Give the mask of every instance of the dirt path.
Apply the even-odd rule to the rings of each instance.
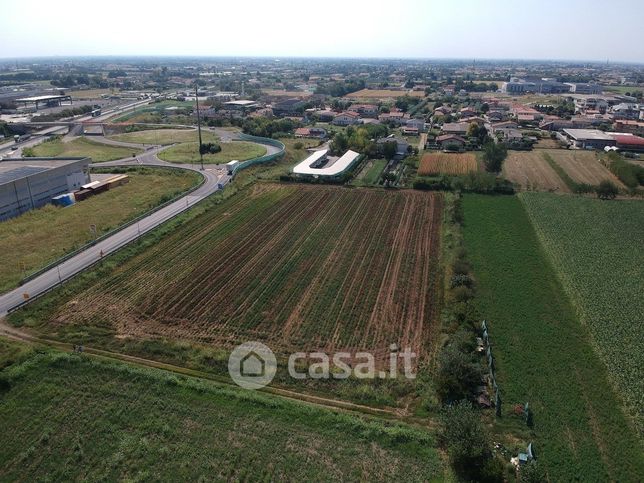
[[[434,421],[418,418],[410,415],[407,411],[396,408],[378,408],[336,399],[309,394],[283,388],[267,386],[260,391],[282,398],[305,403],[337,412],[356,413],[363,416],[369,416],[387,419],[393,419],[426,429],[433,429],[437,427]],[[185,376],[208,380],[220,384],[237,388],[237,386],[224,377],[200,371],[140,357],[84,346],[83,351],[84,356],[164,370]],[[65,352],[73,351],[73,344],[37,337],[9,325],[3,317],[0,321],[0,335],[17,341],[41,345]]]

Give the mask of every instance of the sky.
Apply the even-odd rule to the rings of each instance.
[[[641,36],[644,0],[544,0],[533,2],[517,0],[324,0],[320,2],[301,0],[262,0],[165,2],[160,0],[109,0],[102,2],[71,0],[50,3],[33,0],[0,0],[0,58],[59,56],[141,55],[198,56],[435,58],[490,59],[546,59],[644,62],[644,41]]]

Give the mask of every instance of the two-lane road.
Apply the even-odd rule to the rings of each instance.
[[[122,165],[150,165],[172,167],[197,171],[203,175],[205,179],[202,185],[192,192],[144,218],[137,223],[128,226],[45,272],[21,286],[5,294],[0,296],[0,317],[4,316],[11,310],[28,299],[45,292],[66,280],[132,241],[192,206],[215,192],[230,181],[230,177],[226,173],[225,167],[214,165],[207,166],[203,171],[185,164],[177,165],[161,161],[156,158],[157,148],[140,155],[134,159],[100,164],[100,167]]]

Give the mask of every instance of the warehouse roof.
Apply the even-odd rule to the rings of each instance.
[[[67,95],[43,95],[39,96],[36,96],[21,98],[14,100],[17,102],[39,102],[51,100],[67,99],[71,96]]]
[[[18,158],[0,161],[0,184],[4,184],[28,177],[38,173],[51,169],[80,161],[90,162],[89,158],[77,157],[79,158],[52,159],[48,158],[34,158],[20,159]]]
[[[602,131],[593,129],[563,129],[564,133],[577,140],[602,140],[611,141],[614,139]]]

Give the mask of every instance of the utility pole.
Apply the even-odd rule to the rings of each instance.
[[[199,146],[199,150],[201,166],[201,170],[204,170],[203,158],[202,149],[202,137],[200,123],[200,117],[198,97],[198,85],[195,85],[195,94],[197,114],[198,128]]]

